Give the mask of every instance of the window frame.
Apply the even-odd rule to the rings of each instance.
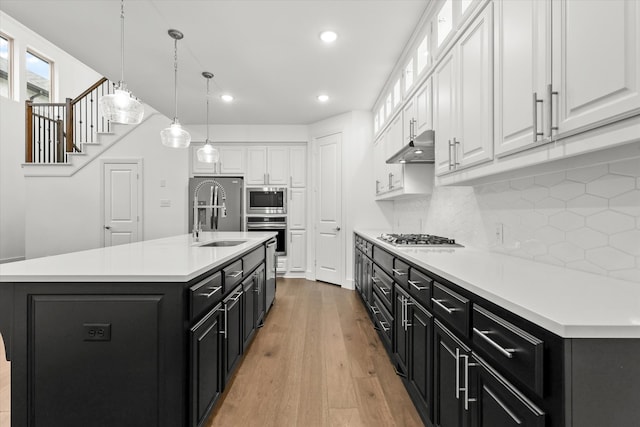
[[[14,39],[4,32],[0,31],[0,37],[7,41],[7,81],[8,89],[6,97],[8,99],[13,99],[14,73],[14,67],[13,69],[14,61]]]
[[[47,56],[42,54],[37,50],[27,46],[24,56],[25,66],[25,97],[27,100],[31,100],[28,95],[28,91],[27,86],[29,82],[26,74],[28,70],[27,59],[27,55],[29,54],[49,64],[49,70],[50,74],[49,79],[49,99],[46,103],[55,103],[54,79],[55,67],[55,62]],[[37,98],[33,99],[37,101]]]

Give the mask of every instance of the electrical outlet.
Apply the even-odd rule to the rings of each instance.
[[[495,228],[495,242],[500,245],[504,244],[504,227],[503,223],[496,223]]]

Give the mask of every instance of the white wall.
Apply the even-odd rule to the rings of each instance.
[[[617,278],[640,282],[640,158],[626,160],[472,187],[437,187],[432,196],[394,202],[394,230],[398,232],[423,232],[456,238],[458,243],[543,262]],[[496,224],[503,224],[503,242],[496,240]]]
[[[0,31],[13,39],[13,99],[0,98],[0,262],[20,259],[25,256],[25,200],[29,197],[20,165],[24,162],[24,143],[25,139],[24,128],[24,118],[26,91],[26,75],[24,59],[28,48],[44,56],[54,63],[53,85],[54,102],[61,102],[67,97],[73,98],[101,78],[99,74],[4,13],[0,10]]]
[[[318,122],[309,126],[310,153],[314,150],[313,143],[314,139],[340,132],[342,136],[342,214],[343,219],[342,232],[343,245],[345,249],[344,258],[344,278],[342,286],[353,290],[353,231],[355,227],[364,228],[375,228],[390,229],[393,216],[393,204],[389,202],[376,202],[374,198],[375,194],[373,168],[373,156],[372,113],[367,111],[353,111]],[[308,272],[312,272],[312,263],[315,258],[315,242],[313,230],[313,222],[310,222],[308,244]],[[315,179],[314,165],[310,164],[309,176],[311,181],[309,198],[314,197]],[[313,221],[313,210],[317,211],[312,199],[310,204],[312,213],[309,221]]]
[[[275,143],[302,142],[307,142],[308,138],[308,126],[304,125],[248,125],[210,125],[209,132],[209,139],[215,143],[242,142]],[[206,125],[188,125],[184,127],[190,132],[193,142],[203,142],[206,138]]]

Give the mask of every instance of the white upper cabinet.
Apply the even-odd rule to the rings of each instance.
[[[245,171],[244,162],[246,153],[246,149],[244,147],[224,146],[218,147],[220,155],[220,173],[226,175],[243,175]]]
[[[455,91],[456,71],[454,51],[451,51],[441,62],[436,69],[433,75],[433,116],[435,135],[435,173],[438,175],[451,171],[454,167],[455,160],[453,156],[452,146],[455,135],[455,118],[456,100]]]
[[[391,122],[387,136],[386,143],[386,152],[384,160],[386,163],[386,160],[401,150],[404,145],[403,136],[403,127],[402,114],[398,114]],[[388,186],[389,190],[397,190],[402,188],[403,184],[403,164],[388,164],[388,178],[389,182]]]
[[[636,0],[599,0],[581,1],[553,0],[552,4],[553,64],[552,86],[553,96],[551,102],[553,127],[559,128],[554,132],[554,138],[573,132],[577,129],[604,121],[640,108],[640,3]]]
[[[454,146],[456,162],[460,168],[491,160],[493,155],[493,51],[492,4],[489,4],[464,33],[457,45],[458,53],[458,83],[457,122],[455,137],[456,146]]]
[[[403,132],[403,145],[407,144],[413,140],[415,134],[414,131],[414,121],[416,121],[417,111],[416,98],[412,97],[411,99],[407,100],[404,105],[402,113],[403,129],[402,134]]]
[[[263,185],[267,184],[267,147],[247,147],[247,162],[246,185]]]
[[[249,147],[247,150],[247,162],[246,185],[288,185],[290,177],[289,174],[289,149],[286,147]]]
[[[415,115],[414,134],[419,135],[426,130],[430,130],[433,129],[431,92],[432,92],[431,85],[431,79],[428,79],[416,93],[414,98],[415,110]]]
[[[306,187],[306,165],[307,161],[306,154],[306,147],[291,147],[289,151],[290,167],[290,181],[289,183],[290,187]]]
[[[288,221],[288,227],[291,229],[306,229],[306,189],[302,188],[289,188]]]
[[[198,161],[197,154],[197,150],[204,145],[200,143],[190,145],[191,155],[191,171],[192,175],[201,175],[206,174],[210,175],[217,174],[242,176],[245,172],[245,168],[244,163],[246,151],[244,147],[234,146],[221,146],[215,143],[214,146],[219,150],[220,158],[218,163],[208,163]]]
[[[378,139],[374,145],[373,150],[374,163],[375,189],[376,196],[389,190],[388,170],[388,165],[385,163],[386,159],[386,142],[388,131],[385,131]]]
[[[543,141],[544,113],[548,103],[544,104],[546,84],[550,76],[551,62],[550,41],[546,17],[550,11],[550,2],[537,0],[501,1],[495,1],[495,23],[494,27],[495,51],[495,149],[498,156],[538,144]]]

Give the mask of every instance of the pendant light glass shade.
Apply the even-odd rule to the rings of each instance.
[[[178,65],[177,41],[183,38],[183,34],[179,31],[171,28],[168,32],[169,36],[174,39],[174,99],[175,113],[173,121],[171,125],[160,132],[161,140],[162,144],[168,147],[175,148],[186,148],[190,145],[191,137],[190,135],[180,124],[177,117],[177,87]]]
[[[102,96],[99,102],[99,107],[104,118],[114,123],[131,124],[137,124],[141,123],[144,113],[144,108],[141,102],[136,99],[126,88],[124,81],[124,0],[121,0],[121,78],[113,93]]]
[[[203,72],[202,74],[207,80],[206,107],[206,123],[207,137],[204,146],[199,148],[196,153],[199,162],[208,163],[218,163],[220,156],[218,149],[215,148],[212,143],[209,139],[209,82],[213,75],[212,73],[208,72]]]

